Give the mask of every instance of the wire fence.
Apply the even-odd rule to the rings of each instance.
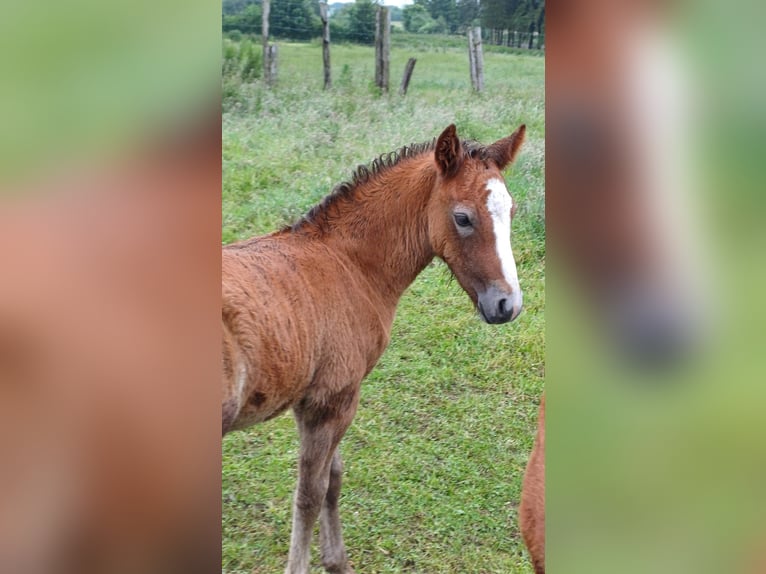
[[[270,37],[286,40],[313,40],[322,38],[322,27],[318,17],[315,23],[301,25],[294,21],[285,22],[285,14],[294,14],[299,13],[304,4],[301,0],[280,0],[281,15],[274,14],[275,4],[272,4],[272,11],[269,26]],[[504,46],[520,49],[533,49],[538,50],[544,48],[544,33],[483,27],[482,40],[487,44],[495,46]],[[347,14],[340,18],[337,11],[329,13],[331,41],[336,42],[352,42],[372,45],[374,32],[374,18],[370,25],[370,30],[361,31],[351,28],[345,24],[348,19]],[[259,15],[257,21],[244,21],[245,15],[241,14],[223,14],[223,33],[229,33],[237,30],[243,34],[260,35],[262,28]],[[441,34],[456,37],[466,37],[468,26],[463,26],[455,33],[441,33],[437,34],[417,33],[424,37]],[[391,32],[404,31],[402,27],[394,26]],[[312,18],[307,14],[302,14],[300,19],[304,20]],[[406,32],[412,34],[416,32]]]
[[[545,43],[545,34],[524,32],[513,30],[501,30],[483,29],[482,38],[485,43],[491,45],[520,49],[543,50]],[[269,37],[287,40],[321,40],[322,36],[321,24],[317,27],[301,27],[270,24]],[[371,44],[372,40],[370,35],[356,32],[346,29],[340,30],[331,21],[331,38],[332,42],[347,41]],[[223,33],[228,34],[238,31],[239,33],[260,36],[262,29],[261,24],[239,24],[224,26]],[[466,31],[460,31],[454,34],[433,34],[406,32],[406,34],[411,34],[427,38],[431,36],[445,35],[457,38],[466,38]]]

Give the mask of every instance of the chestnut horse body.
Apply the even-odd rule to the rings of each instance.
[[[299,478],[294,500],[292,535],[286,572],[304,574],[309,571],[309,550],[314,524],[319,516],[322,563],[329,572],[352,573],[343,544],[338,508],[342,469],[338,445],[356,413],[361,383],[386,348],[399,297],[435,256],[442,257],[487,323],[502,323],[515,319],[521,311],[521,295],[510,245],[510,222],[514,208],[500,172],[513,160],[524,139],[525,127],[487,147],[460,142],[452,125],[434,143],[406,148],[356,172],[353,182],[342,185],[297,223],[274,234],[223,247],[223,310],[223,433],[267,420],[292,407],[300,435]]]

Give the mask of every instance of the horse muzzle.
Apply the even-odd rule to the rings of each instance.
[[[491,285],[488,289],[478,294],[477,306],[484,321],[490,324],[500,324],[509,322],[514,320],[520,315],[522,308],[522,295],[520,290],[508,292]]]

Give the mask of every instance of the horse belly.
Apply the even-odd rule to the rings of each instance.
[[[256,368],[254,373],[250,373],[244,367],[236,384],[242,389],[238,414],[232,428],[236,430],[248,427],[252,425],[272,419],[285,411],[304,395],[306,387],[310,384],[311,376],[308,366],[301,365],[286,369],[274,369],[272,364],[269,372],[265,372]]]
[[[255,424],[269,420],[277,416],[283,412],[291,405],[293,401],[274,396],[270,397],[257,391],[248,396],[232,426],[232,430],[240,430],[251,426]]]
[[[240,324],[238,336],[233,335],[224,327],[224,368],[223,433],[242,429],[278,416],[300,398],[311,381],[313,374],[311,345],[306,345],[308,336],[304,333],[299,336],[288,337],[278,329],[279,321],[272,321],[271,327],[260,332],[251,329],[250,336],[243,336],[244,328]]]

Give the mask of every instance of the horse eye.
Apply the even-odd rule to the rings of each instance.
[[[466,214],[462,213],[455,213],[454,216],[455,223],[460,227],[470,227],[471,223],[470,219]]]

